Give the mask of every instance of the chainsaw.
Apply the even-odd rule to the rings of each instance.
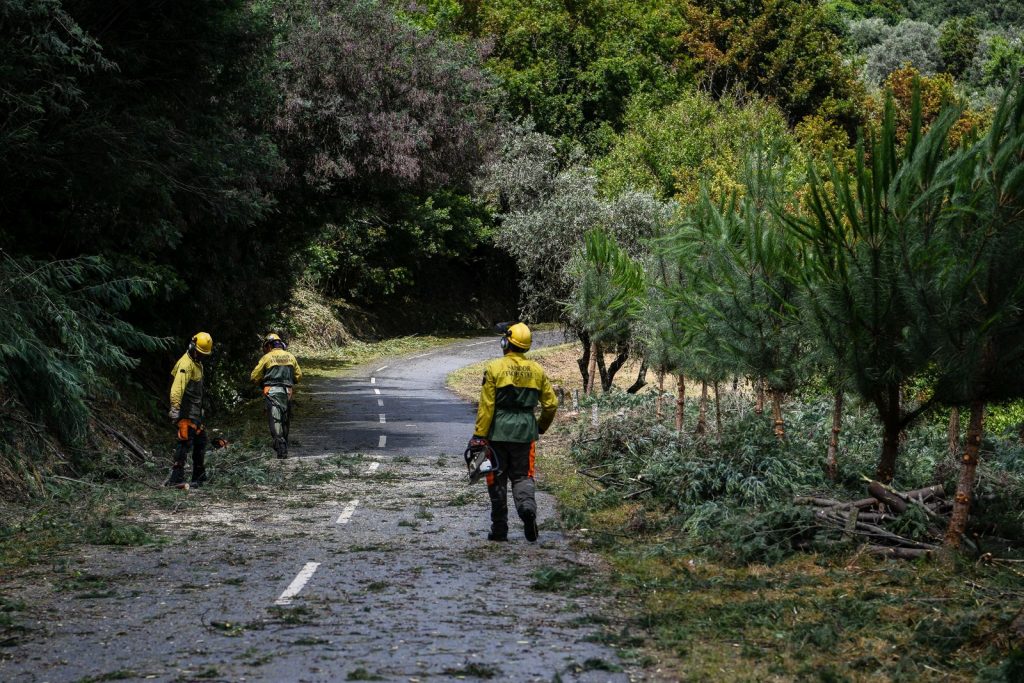
[[[502,472],[498,456],[488,443],[482,441],[478,443],[471,443],[464,453],[464,459],[466,463],[469,479],[469,484],[474,484],[485,475],[491,474],[497,476]]]

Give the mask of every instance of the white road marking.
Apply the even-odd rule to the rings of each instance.
[[[369,464],[368,471],[371,472],[375,472],[379,467],[381,463],[379,462],[372,462]]]
[[[275,602],[275,605],[282,606],[291,604],[293,598],[299,593],[319,567],[320,563],[316,562],[307,562],[290,584]]]
[[[378,448],[384,448],[386,444],[386,439],[387,439],[386,435],[383,435],[379,436]]]
[[[479,342],[471,344],[467,344],[465,348],[473,347],[481,345],[494,343],[494,340],[486,340],[488,341]]]
[[[390,366],[386,365],[385,366],[381,366],[381,367],[376,369],[375,372],[380,372],[388,368]]]
[[[374,392],[376,395],[380,395],[381,392],[380,391],[378,388],[374,388]]]
[[[382,399],[378,399],[378,401],[377,402],[379,407],[383,407],[384,404]]]
[[[379,414],[379,421],[381,424],[385,424],[386,423],[385,414]]]
[[[354,499],[345,507],[335,522],[338,524],[347,524],[354,514],[359,501],[358,499]]]
[[[370,379],[370,383],[373,384],[375,384],[375,377],[371,377]]]

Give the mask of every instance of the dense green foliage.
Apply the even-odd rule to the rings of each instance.
[[[842,28],[817,2],[782,0],[767,3],[632,1],[591,0],[569,3],[495,1],[476,3],[430,2],[427,23],[444,27],[456,35],[486,40],[491,48],[488,64],[500,78],[507,95],[507,106],[514,116],[531,116],[540,131],[560,139],[581,143],[590,151],[601,152],[629,122],[631,107],[645,109],[668,105],[695,83],[717,96],[738,89],[756,93],[777,102],[792,123],[820,110],[853,129],[859,90],[854,73],[843,61],[840,47]]]
[[[13,0],[0,6],[0,31],[5,47],[0,58],[0,226],[0,247],[5,251],[4,286],[57,302],[19,317],[18,338],[5,354],[3,380],[34,412],[52,417],[63,396],[75,418],[58,425],[61,436],[77,444],[84,435],[81,413],[101,374],[116,372],[111,388],[123,383],[131,362],[119,351],[153,335],[178,341],[164,356],[148,355],[145,367],[156,379],[195,330],[206,329],[214,336],[221,373],[214,389],[230,387],[236,360],[247,360],[255,338],[290,296],[292,284],[307,272],[329,290],[373,299],[409,288],[451,263],[471,256],[486,234],[489,218],[468,196],[470,176],[485,158],[494,126],[492,83],[478,68],[476,53],[404,24],[387,6],[374,2],[62,2],[58,0]],[[44,362],[31,340],[57,335],[67,344],[65,365]],[[87,286],[98,303],[75,309],[78,319],[66,319],[64,300]],[[14,265],[39,272],[29,289]],[[106,360],[76,360],[87,348]],[[113,289],[103,294],[94,280],[109,282]],[[33,368],[41,377],[29,383],[25,368]],[[12,296],[11,310],[25,302]]]

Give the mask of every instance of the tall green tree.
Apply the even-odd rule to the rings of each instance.
[[[643,268],[619,246],[612,234],[602,227],[586,232],[583,252],[575,257],[570,267],[575,281],[565,308],[571,324],[586,333],[592,345],[591,357],[600,370],[602,390],[609,391],[615,375],[627,358],[626,353],[621,352],[609,368],[604,368],[603,357],[606,348],[621,348],[631,344],[645,286]],[[594,370],[590,369],[588,380],[594,382]]]
[[[908,405],[903,390],[907,381],[921,371],[928,363],[928,346],[921,330],[913,325],[916,303],[911,296],[910,273],[925,274],[935,265],[924,254],[910,250],[917,236],[933,229],[943,207],[941,200],[924,201],[937,196],[933,187],[951,181],[944,164],[948,156],[948,135],[960,112],[947,108],[923,135],[918,97],[915,102],[909,137],[904,145],[899,145],[893,104],[890,97],[879,136],[858,145],[856,171],[851,174],[830,163],[826,178],[811,169],[810,218],[790,218],[790,223],[805,242],[807,269],[802,279],[819,341],[834,354],[836,363],[849,378],[858,395],[875,406],[882,429],[882,446],[875,478],[888,483],[896,474],[901,431],[929,406],[929,401]],[[920,259],[908,261],[908,254],[919,253]]]
[[[985,136],[971,148],[960,152],[945,170],[956,182],[932,189],[941,196],[927,199],[932,204],[941,201],[944,206],[933,231],[922,232],[916,250],[935,262],[935,268],[911,273],[917,298],[915,326],[923,330],[934,349],[937,400],[953,406],[969,406],[970,419],[952,517],[946,537],[947,545],[959,546],[969,514],[983,433],[986,404],[1024,397],[1024,281],[1021,277],[1021,265],[1024,261],[1024,86],[1005,95]]]
[[[705,356],[704,367],[720,370],[711,379],[721,379],[721,375],[748,376],[764,383],[771,393],[776,435],[785,436],[781,405],[784,396],[798,387],[807,371],[798,306],[799,293],[795,283],[801,265],[792,238],[771,207],[786,203],[790,194],[786,174],[788,160],[767,149],[756,147],[747,155],[741,177],[742,189],[716,199],[706,190],[683,229],[671,237],[669,248],[691,265],[688,287],[677,293],[692,312],[688,319],[700,322],[694,337],[704,340],[692,352]]]

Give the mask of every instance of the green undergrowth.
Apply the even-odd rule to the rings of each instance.
[[[873,473],[879,439],[869,410],[853,406],[844,419],[837,483],[824,476],[825,447],[831,426],[828,400],[797,399],[786,405],[787,440],[778,442],[766,416],[755,416],[743,395],[723,397],[722,434],[716,433],[713,407],[706,436],[693,436],[698,407],[688,400],[684,433],[677,434],[671,422],[674,405],[667,401],[661,421],[654,417],[653,396],[629,396],[618,393],[597,398],[599,425],[592,425],[591,403],[585,402],[576,420],[544,440],[539,467],[545,487],[557,496],[562,524],[605,558],[617,603],[628,606],[625,614],[603,627],[601,638],[618,647],[622,656],[642,664],[654,664],[682,680],[893,680],[1020,680],[1023,642],[1011,625],[1024,603],[1024,573],[1018,564],[984,562],[970,556],[911,562],[874,559],[853,541],[844,544],[816,533],[810,509],[792,504],[795,495],[810,494],[847,500],[866,496],[863,475]],[[986,439],[978,485],[978,510],[972,529],[982,534],[983,549],[996,549],[1003,558],[1019,556],[1024,500],[1024,484],[1015,427]],[[903,491],[942,482],[949,492],[956,468],[946,454],[945,416],[935,415],[908,433],[895,485]],[[909,515],[898,532],[913,536],[925,533],[929,521]],[[537,584],[560,591],[559,577],[537,575]],[[986,540],[991,534],[1005,537],[1001,545]]]

